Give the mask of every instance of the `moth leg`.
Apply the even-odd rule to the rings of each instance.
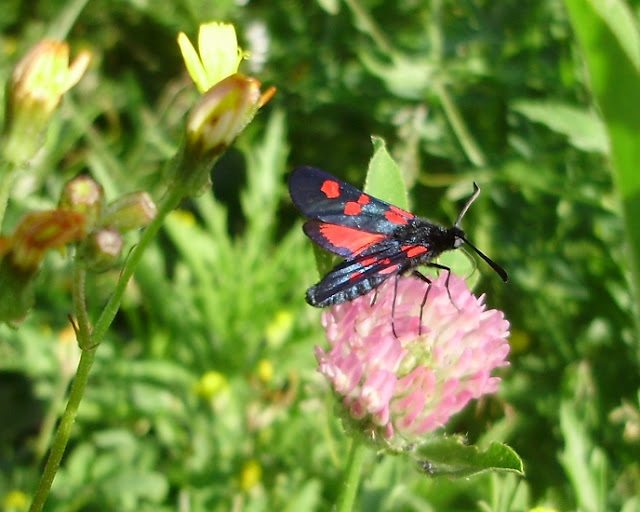
[[[378,294],[378,289],[376,288],[372,291],[374,291],[372,299],[370,302],[370,307],[373,307],[375,304],[377,300]]]
[[[392,330],[393,334],[396,339],[398,338],[395,328],[395,310],[397,294],[398,287],[398,283],[400,275],[396,274],[394,277],[394,293],[392,303]]]
[[[418,330],[419,337],[422,333],[421,328],[422,328],[423,312],[424,307],[428,298],[428,295],[430,291],[432,282],[428,277],[421,273],[417,270],[413,270],[411,274],[412,275],[420,279],[428,284],[427,289],[425,293],[421,302],[420,308],[419,323],[419,332]]]
[[[451,294],[450,295],[449,283],[451,272],[451,271],[450,267],[449,267],[435,263],[430,262],[426,264],[428,265],[428,266],[436,268],[447,271],[447,277],[445,281],[445,286],[447,290],[448,298],[449,296],[450,301],[459,312],[460,310],[453,300]]]

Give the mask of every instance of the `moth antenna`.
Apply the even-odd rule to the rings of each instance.
[[[508,276],[506,271],[499,265],[492,260],[471,243],[463,236],[459,237],[486,262],[502,279],[504,282],[508,282]]]
[[[471,205],[476,199],[480,195],[481,190],[475,181],[474,184],[474,191],[471,197],[467,201],[465,205],[459,215],[455,223],[455,227],[460,227],[461,220],[468,210]]]

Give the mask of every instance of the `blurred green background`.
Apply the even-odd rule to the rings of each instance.
[[[504,379],[498,395],[471,405],[446,428],[482,445],[494,439],[509,444],[524,458],[526,477],[485,475],[461,481],[426,477],[409,458],[380,455],[369,459],[359,501],[360,511],[527,511],[537,506],[564,511],[640,510],[640,465],[639,356],[619,200],[611,175],[605,130],[592,104],[584,62],[562,2],[370,0],[266,1],[143,0],[35,1],[3,0],[0,16],[0,73],[5,80],[18,58],[44,36],[67,39],[75,52],[88,48],[94,56],[90,71],[66,98],[43,151],[16,186],[6,225],[13,226],[25,211],[54,207],[65,180],[87,172],[104,186],[109,200],[132,190],[162,191],[161,170],[179,146],[184,116],[198,96],[182,64],[176,38],[180,30],[195,38],[199,23],[213,20],[232,21],[250,58],[240,68],[279,91],[213,170],[213,190],[174,213],[137,271],[113,327],[100,349],[68,450],[46,510],[137,511],[322,511],[331,509],[342,481],[349,441],[334,413],[334,402],[326,383],[315,371],[314,345],[325,343],[318,311],[305,305],[304,290],[318,279],[312,250],[286,192],[286,175],[298,164],[316,165],[360,187],[372,150],[370,135],[383,136],[411,188],[412,211],[450,226],[476,180],[484,191],[463,222],[470,240],[508,270],[511,280],[506,285],[480,261],[478,291],[486,293],[488,306],[503,309],[512,326],[510,366],[499,374]],[[40,276],[36,309],[17,331],[0,326],[0,502],[6,510],[23,510],[37,484],[51,423],[61,411],[77,356],[66,315],[71,311],[69,264],[62,254],[50,254]],[[108,298],[118,273],[117,269],[90,277],[89,306],[95,318]],[[629,98],[629,113],[640,114],[639,103]]]

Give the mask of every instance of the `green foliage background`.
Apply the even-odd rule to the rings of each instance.
[[[83,171],[103,184],[109,199],[134,190],[161,191],[161,170],[179,144],[183,118],[198,94],[185,73],[175,37],[180,30],[194,38],[199,22],[231,20],[252,56],[243,69],[279,91],[213,171],[213,191],[183,205],[145,256],[114,325],[100,350],[64,463],[54,484],[47,510],[248,510],[330,510],[339,490],[348,446],[325,382],[316,372],[312,346],[324,343],[319,312],[304,304],[304,289],[317,280],[313,252],[286,193],[286,175],[295,165],[314,164],[360,186],[372,151],[370,135],[383,136],[411,187],[412,211],[450,225],[476,180],[484,190],[463,223],[470,239],[510,272],[506,286],[480,261],[478,290],[487,293],[489,306],[503,309],[512,324],[512,352],[499,394],[469,407],[447,427],[482,445],[496,439],[512,446],[524,458],[526,477],[484,475],[466,481],[427,477],[410,458],[383,456],[369,460],[358,506],[367,511],[461,510],[524,511],[539,505],[566,511],[640,510],[640,432],[638,348],[620,199],[626,191],[613,189],[606,130],[594,106],[582,53],[562,1],[542,2],[322,0],[316,2],[272,1],[4,1],[0,18],[0,73],[7,78],[15,61],[43,36],[66,38],[74,49],[89,48],[95,57],[88,75],[67,96],[44,151],[16,187],[7,224],[13,227],[23,212],[55,206],[64,181]],[[65,335],[70,304],[68,264],[62,255],[51,254],[41,274],[36,309],[18,331],[0,328],[0,493],[6,510],[26,510],[7,498],[18,490],[30,496],[39,478],[48,424],[61,410],[74,362]],[[107,299],[118,268],[92,277],[89,304],[96,314]],[[209,371],[223,376],[223,390],[207,393],[202,383]],[[638,113],[639,102],[629,97],[629,113]],[[638,2],[628,4],[638,17]]]

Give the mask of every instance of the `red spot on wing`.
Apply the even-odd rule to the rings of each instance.
[[[364,193],[359,197],[357,202],[361,205],[365,205],[370,203],[371,201],[371,197]]]
[[[390,258],[379,258],[376,256],[369,256],[369,257],[358,259],[358,263],[359,263],[364,267],[369,267],[373,265],[389,265],[391,262]]]
[[[361,205],[358,202],[350,201],[345,204],[344,211],[345,215],[357,215],[361,213],[362,209]]]
[[[353,272],[349,277],[349,281],[353,282],[354,281],[358,280],[363,274],[364,276],[364,272],[360,271],[355,271],[357,272]]]
[[[399,225],[403,225],[407,224],[410,219],[414,218],[414,215],[410,213],[395,206],[391,205],[385,213],[385,217],[388,221]]]
[[[429,251],[427,247],[419,245],[408,245],[400,247],[406,254],[408,258],[412,258],[425,253]]]
[[[367,267],[372,265],[376,263],[378,259],[378,258],[374,256],[371,256],[366,258],[360,259],[358,261],[363,267]]]
[[[320,234],[330,243],[335,247],[344,248],[351,251],[352,255],[357,255],[368,247],[383,240],[387,235],[369,233],[353,228],[326,223],[322,223],[319,227]]]
[[[340,186],[338,182],[333,180],[325,180],[320,190],[324,193],[327,198],[332,199],[339,197],[340,193]]]
[[[398,269],[399,265],[397,264],[383,269],[377,272],[379,274],[383,274],[383,275],[395,273]],[[365,270],[361,270],[353,273],[349,276],[349,281],[353,282],[357,280],[362,276],[366,274]],[[380,261],[386,263],[391,261],[389,259],[385,259]]]

